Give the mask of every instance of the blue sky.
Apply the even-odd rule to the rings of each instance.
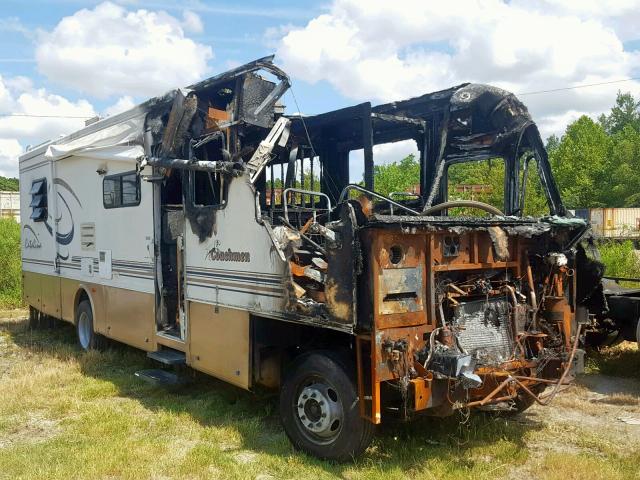
[[[368,100],[373,104],[416,96],[468,81],[493,84],[516,93],[598,84],[603,85],[522,97],[545,135],[562,134],[567,124],[584,114],[596,116],[612,107],[618,89],[640,95],[640,81],[627,79],[640,77],[640,0],[609,0],[605,2],[578,0],[347,0],[260,2],[139,0],[82,1],[78,0],[2,0],[0,10],[0,175],[17,175],[17,158],[25,147],[81,128],[83,119],[54,117],[111,115],[174,87],[183,86],[261,56],[276,53],[276,62],[290,74],[301,111],[309,115]],[[415,150],[414,145],[405,143],[380,146],[374,153],[377,164],[396,160]],[[289,93],[284,99],[290,113],[298,110]],[[352,178],[357,180],[361,170],[354,154]],[[22,115],[47,114],[46,118],[7,116],[15,113]]]
[[[321,3],[301,0],[277,2],[277,7],[266,7],[265,2],[243,1],[241,7],[229,2],[178,2],[148,1],[118,2],[132,9],[143,8],[151,10],[163,10],[178,17],[186,10],[196,13],[202,20],[205,30],[188,35],[193,40],[213,48],[215,57],[209,63],[211,74],[226,70],[230,66],[274,53],[266,34],[270,30],[291,24],[304,25],[315,16],[327,9]],[[34,43],[38,29],[50,31],[57,25],[61,18],[72,15],[82,8],[92,8],[102,1],[60,0],[29,0],[30,8],[25,8],[25,0],[3,0],[0,18],[0,74],[4,76],[25,76],[32,79],[37,86],[45,88],[73,100],[87,97],[76,90],[48,80],[46,76],[39,73],[34,56]],[[294,88],[299,102],[306,112],[315,113],[328,110],[351,103],[324,80],[314,85],[299,79]],[[116,96],[93,99],[93,103],[100,112],[116,100]],[[135,96],[136,101],[143,101],[142,96]]]

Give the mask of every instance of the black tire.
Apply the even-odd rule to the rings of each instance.
[[[317,351],[308,353],[296,358],[285,373],[280,394],[280,417],[285,431],[294,447],[319,458],[338,461],[348,461],[364,452],[371,442],[376,428],[372,423],[360,417],[357,391],[354,372],[347,367],[348,362],[343,361],[330,352]]]
[[[636,339],[639,349],[640,347],[640,321],[639,319],[636,328]]]
[[[91,305],[88,300],[82,300],[79,304],[76,310],[75,320],[78,342],[81,348],[86,351],[93,350],[98,350],[102,348],[103,344],[103,337],[95,332],[93,324],[93,317]]]

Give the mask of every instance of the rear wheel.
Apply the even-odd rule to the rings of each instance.
[[[88,300],[82,300],[78,306],[76,313],[76,325],[78,340],[81,348],[85,351],[99,349],[102,345],[102,336],[96,333],[93,324],[93,317],[91,305]]]
[[[296,359],[285,376],[280,394],[280,416],[285,432],[295,447],[317,457],[340,461],[348,460],[362,453],[371,442],[375,425],[360,417],[354,375],[336,358],[328,352],[312,352]]]

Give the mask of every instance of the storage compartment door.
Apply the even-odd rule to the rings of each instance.
[[[189,302],[189,349],[188,360],[191,367],[245,389],[250,389],[250,323],[249,312],[220,307],[216,308],[212,305],[196,302]]]

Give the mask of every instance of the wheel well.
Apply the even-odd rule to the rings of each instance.
[[[91,305],[91,300],[88,294],[84,288],[80,288],[76,293],[74,304],[74,310],[73,321],[75,325],[75,322],[77,309],[81,302],[86,300],[87,302],[88,300]]]
[[[355,337],[348,333],[325,328],[288,322],[260,317],[252,316],[252,325],[251,344],[253,371],[253,381],[269,388],[278,388],[283,371],[293,360],[301,355],[311,351],[323,350],[339,353],[346,359],[352,357],[355,363]]]

